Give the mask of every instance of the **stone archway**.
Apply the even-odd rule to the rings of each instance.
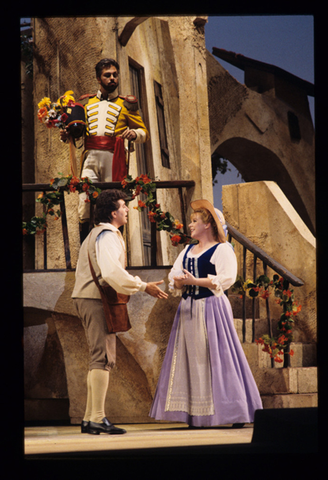
[[[299,214],[304,222],[313,233],[313,227],[312,222],[302,198],[301,194],[297,189],[281,159],[269,149],[253,141],[239,137],[234,137],[226,140],[216,148],[215,153],[230,161],[233,166],[240,172],[245,182],[253,182],[266,180],[276,182]]]
[[[276,182],[312,233],[315,234],[315,172],[314,151],[315,147],[314,130],[309,108],[306,90],[288,79],[275,76],[272,88],[261,93],[235,79],[208,53],[207,62],[210,132],[211,136],[211,153],[216,153],[230,161],[241,173],[246,182],[253,182],[266,180]]]

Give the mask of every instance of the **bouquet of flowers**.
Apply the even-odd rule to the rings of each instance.
[[[38,111],[37,115],[41,123],[45,124],[49,128],[57,127],[58,128],[65,128],[66,124],[65,123],[68,117],[67,108],[75,106],[75,100],[73,96],[74,92],[69,90],[55,102],[51,102],[50,98],[44,97],[38,104]]]

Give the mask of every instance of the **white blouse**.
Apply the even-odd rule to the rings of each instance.
[[[115,234],[105,230],[97,237],[96,244],[96,252],[97,262],[101,271],[101,276],[113,289],[122,294],[131,295],[139,291],[144,292],[147,285],[147,283],[142,281],[140,277],[129,274],[125,268],[125,246],[123,238],[119,230],[110,223],[106,223]]]
[[[230,244],[228,242],[224,243],[221,243],[215,250],[210,260],[213,265],[215,265],[216,275],[209,274],[208,277],[211,281],[213,285],[213,289],[210,289],[214,295],[219,296],[223,295],[225,291],[235,283],[237,274],[237,263],[236,256]],[[169,274],[169,289],[173,296],[177,296],[182,295],[183,290],[177,289],[174,285],[174,281],[173,277],[183,274],[183,258],[188,247],[187,245],[184,250],[178,256]],[[186,256],[189,258],[199,258],[206,250],[197,254],[193,254],[193,248],[191,248]]]

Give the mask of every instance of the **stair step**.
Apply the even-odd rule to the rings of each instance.
[[[303,408],[318,407],[318,393],[311,393],[309,394],[291,394],[261,395],[262,403],[264,409],[285,408]]]
[[[310,394],[317,393],[318,389],[317,372],[317,367],[290,367],[288,368],[253,368],[252,371],[260,393],[264,395],[283,394]]]
[[[290,345],[290,349],[294,351],[294,355],[290,357],[290,367],[294,368],[299,367],[315,367],[317,364],[317,346],[313,343],[300,343],[292,342]],[[247,342],[241,343],[247,359],[250,366],[256,368],[271,368],[271,360],[269,354],[262,351],[263,347],[254,343]],[[274,366],[276,369],[283,368],[283,363],[276,363],[275,361]]]

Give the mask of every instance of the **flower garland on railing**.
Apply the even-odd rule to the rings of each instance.
[[[61,215],[60,209],[54,210],[62,201],[64,192],[70,193],[75,192],[81,193],[85,192],[87,196],[86,202],[95,203],[97,197],[101,190],[96,187],[88,177],[79,178],[73,175],[64,176],[61,172],[60,176],[51,180],[50,185],[54,191],[44,192],[39,195],[36,201],[46,206],[46,210],[42,216],[35,216],[28,222],[23,222],[23,235],[44,233],[47,226],[47,215],[52,215],[56,221]],[[128,197],[127,201],[131,201],[139,195],[143,193],[146,197],[145,201],[138,200],[138,206],[133,207],[141,212],[145,208],[149,208],[148,217],[151,223],[157,223],[157,230],[164,230],[168,232],[173,246],[189,243],[192,239],[182,232],[183,225],[168,212],[162,211],[154,196],[156,185],[147,175],[143,174],[134,179],[129,175],[125,177],[121,184]]]
[[[173,246],[189,243],[192,239],[182,231],[183,225],[180,221],[175,219],[170,212],[166,212],[162,211],[160,204],[156,202],[154,194],[156,190],[156,185],[147,175],[143,174],[133,179],[131,175],[127,175],[121,183],[124,190],[128,195],[129,199],[132,200],[140,194],[145,194],[145,201],[139,200],[137,204],[139,205],[133,208],[142,211],[147,207],[149,211],[147,215],[151,223],[157,223],[156,229],[159,231],[163,230],[168,232]]]
[[[55,190],[48,192],[43,192],[37,197],[36,202],[40,203],[46,206],[45,211],[42,216],[35,216],[29,221],[22,224],[24,235],[35,234],[41,234],[45,232],[47,225],[47,215],[53,216],[55,220],[58,220],[61,215],[61,210],[58,208],[55,212],[55,207],[59,205],[63,200],[63,196],[64,192],[71,193],[77,192],[80,193],[84,192],[88,198],[84,199],[86,203],[94,204],[101,190],[97,188],[88,177],[79,178],[73,175],[63,176],[63,174],[59,172],[60,177],[53,178],[50,182],[50,186]]]
[[[265,275],[259,276],[255,282],[248,280],[246,282],[239,276],[232,288],[233,293],[246,294],[252,298],[260,297],[266,300],[271,294],[269,288],[273,288],[276,299],[276,303],[282,306],[283,311],[281,315],[277,326],[278,334],[275,338],[267,334],[254,341],[258,344],[263,346],[263,351],[267,353],[278,363],[283,363],[281,356],[285,353],[293,357],[293,350],[287,351],[287,348],[293,340],[292,329],[294,325],[297,314],[301,311],[301,306],[295,300],[293,289],[290,289],[288,280],[282,278],[275,274],[272,281]]]

